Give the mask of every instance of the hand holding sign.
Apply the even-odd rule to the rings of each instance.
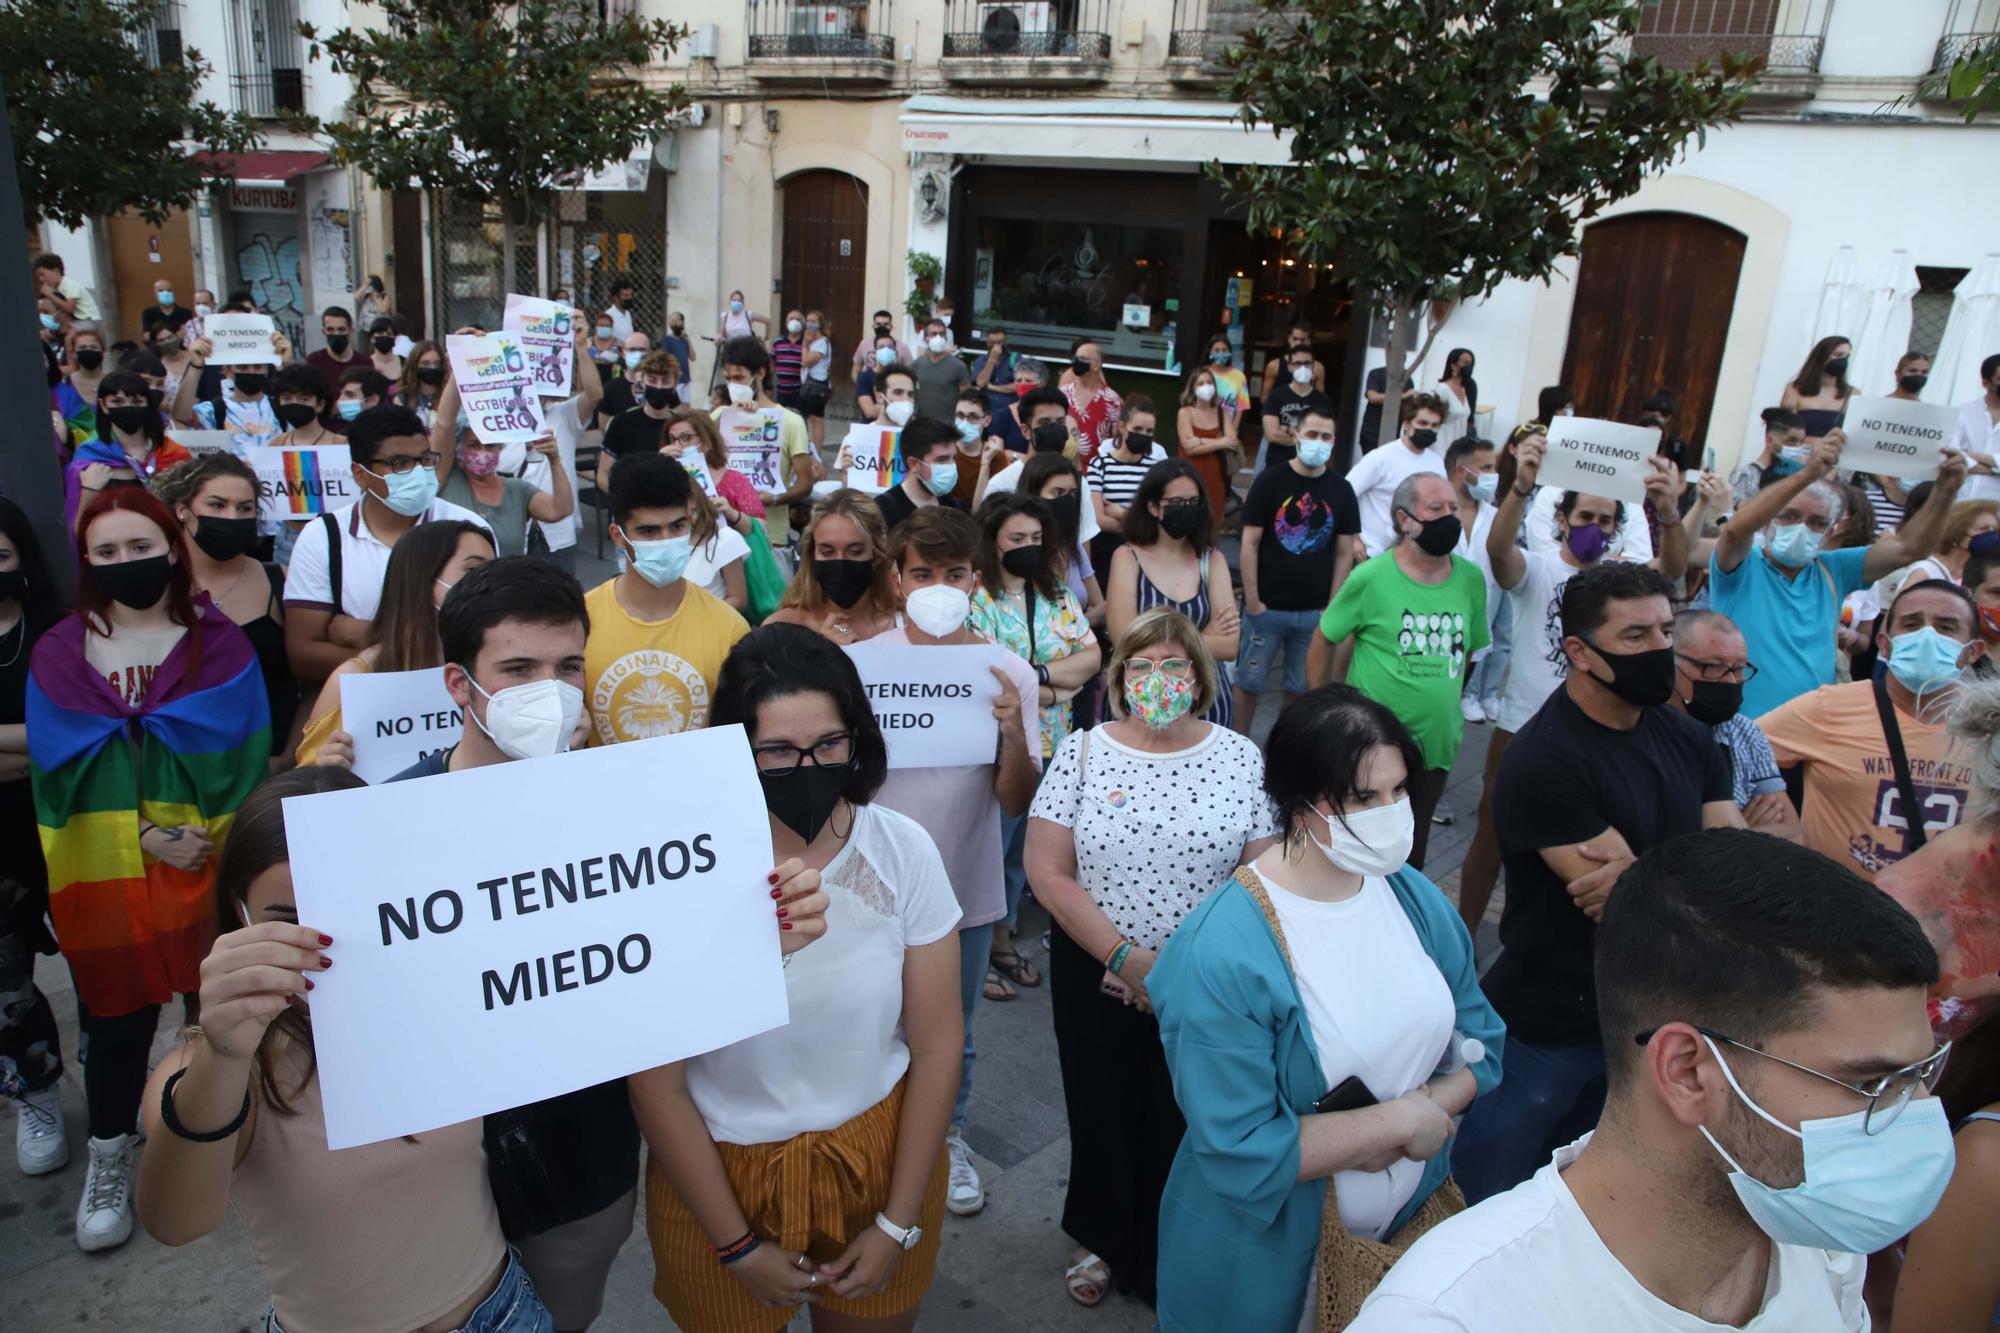
[[[1540,484],[1590,494],[1637,505],[1646,499],[1646,479],[1651,470],[1649,460],[1656,455],[1661,437],[1660,429],[1567,415],[1550,423],[1546,451],[1538,468]]]
[[[204,323],[205,340],[211,344],[211,349],[204,357],[224,366],[266,364],[281,364],[274,320],[266,314],[213,314]]]
[[[268,919],[220,936],[200,966],[201,1037],[217,1054],[236,1061],[253,1058],[271,1022],[315,984],[310,978],[332,965],[321,949],[333,941],[307,926]]]
[[[506,296],[502,331],[515,337],[528,351],[533,371],[533,390],[539,396],[565,398],[572,392],[575,341],[578,331],[574,312],[567,304],[511,293]]]
[[[1956,430],[1957,410],[1952,407],[1888,398],[1855,397],[1848,406],[1843,430],[1844,444],[1839,465],[1857,471],[1914,480],[1935,477]]]
[[[450,367],[475,436],[488,445],[528,444],[546,432],[546,424],[536,383],[536,372],[529,349],[508,332],[482,335],[449,335],[445,341]]]

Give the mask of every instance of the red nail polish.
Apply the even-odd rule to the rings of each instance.
[[[793,928],[791,922],[787,921],[782,921],[780,924],[781,930],[790,930]]]
[[[305,989],[309,991],[315,988],[314,982],[309,978],[305,978]]]
[[[776,885],[779,881],[779,875],[774,871],[767,876],[767,882],[771,884]]]
[[[331,968],[333,961],[329,956],[321,955],[319,958],[319,964],[322,969]]]
[[[771,898],[774,900],[779,900],[782,898],[783,894],[781,889],[773,889],[770,894]]]
[[[787,918],[788,914],[787,909],[781,907],[777,911],[776,915],[781,919]]]
[[[331,937],[322,933],[318,936],[319,942],[322,947],[329,946],[334,942]]]

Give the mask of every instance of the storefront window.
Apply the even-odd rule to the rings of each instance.
[[[989,217],[981,220],[974,260],[972,302],[976,328],[1003,327],[1017,350],[1065,360],[1075,339],[1086,336],[1098,342],[1108,364],[1164,368],[1171,362],[1180,306],[1180,262],[1186,243],[1179,230],[1164,227]]]

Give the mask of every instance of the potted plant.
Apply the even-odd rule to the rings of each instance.
[[[914,320],[921,322],[930,319],[936,286],[942,275],[942,261],[936,256],[926,252],[910,251],[906,262],[913,289],[906,299],[905,310]]]

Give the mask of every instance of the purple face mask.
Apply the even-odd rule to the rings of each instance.
[[[1567,538],[1567,544],[1572,555],[1583,564],[1595,563],[1602,555],[1610,541],[1604,529],[1596,523],[1569,527]]]
[[[499,467],[500,454],[497,449],[465,448],[459,452],[457,459],[458,464],[469,476],[486,477],[493,475]]]

